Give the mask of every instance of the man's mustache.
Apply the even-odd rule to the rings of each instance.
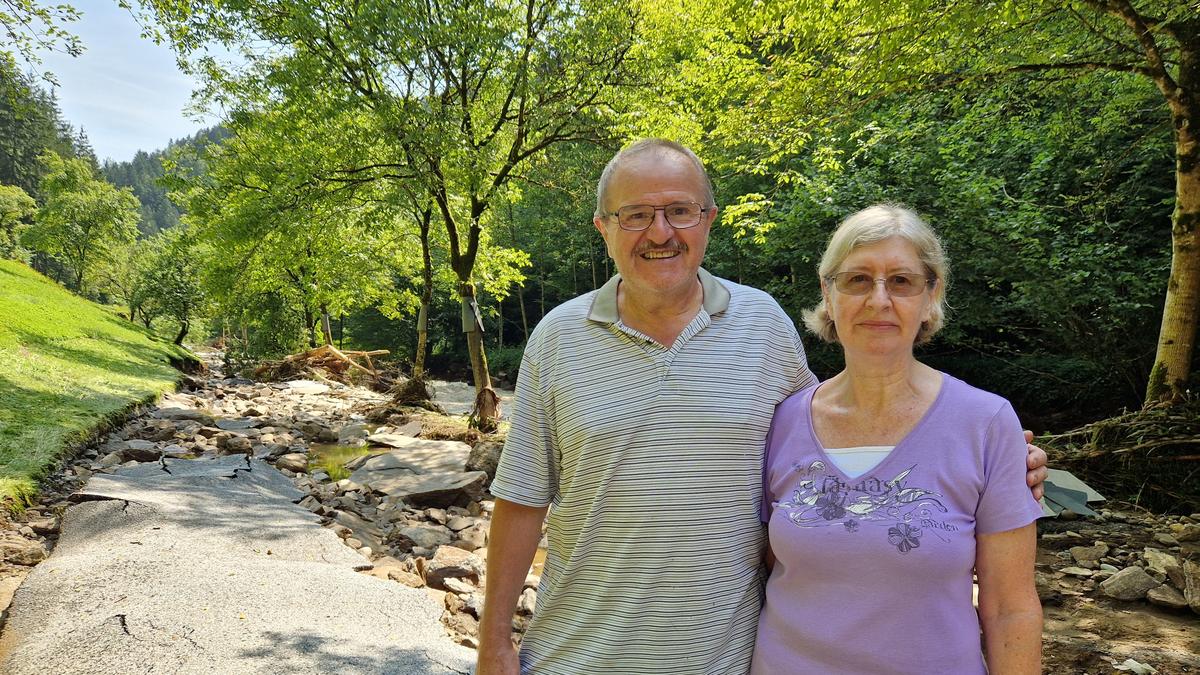
[[[634,254],[639,255],[650,252],[672,252],[685,253],[689,250],[687,245],[682,242],[675,241],[660,245],[641,245],[635,249]]]

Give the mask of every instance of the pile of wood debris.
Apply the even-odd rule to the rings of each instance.
[[[387,391],[395,385],[395,375],[377,367],[371,358],[389,354],[389,350],[355,351],[341,351],[330,344],[287,356],[280,360],[264,362],[253,371],[254,379],[262,381],[283,381],[303,378],[366,386],[378,391]]]

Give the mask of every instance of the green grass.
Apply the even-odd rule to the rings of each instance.
[[[171,359],[194,359],[187,351],[116,315],[114,311],[78,297],[20,263],[0,259],[0,501],[18,507],[36,493],[37,479],[52,467],[67,445],[79,440],[138,402],[148,401],[173,388],[180,373],[170,365]]]
[[[357,457],[368,454],[381,452],[380,448],[372,448],[368,446],[344,446],[316,444],[310,446],[310,453],[309,469],[310,473],[319,470],[323,470],[329,475],[331,480],[335,481],[350,477],[351,472],[344,467],[345,463]]]

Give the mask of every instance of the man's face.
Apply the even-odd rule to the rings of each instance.
[[[701,215],[700,223],[687,229],[676,229],[667,222],[664,211],[656,210],[653,223],[643,231],[629,231],[619,228],[616,215],[593,219],[606,243],[607,249],[622,277],[623,293],[656,294],[687,292],[696,282],[696,276],[704,255],[710,227],[717,213],[713,208]],[[611,178],[606,195],[605,211],[612,212],[624,206],[647,205],[660,207],[679,202],[695,202],[708,207],[704,178],[688,158],[672,151],[644,153],[629,159],[619,166]]]

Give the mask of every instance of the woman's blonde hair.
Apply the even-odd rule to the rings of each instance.
[[[823,280],[835,273],[840,265],[855,249],[899,236],[913,244],[928,276],[936,280],[932,290],[932,306],[929,319],[922,323],[915,339],[916,346],[928,342],[944,325],[945,295],[949,279],[949,268],[941,241],[929,226],[915,212],[895,204],[876,204],[853,214],[842,221],[831,237],[819,265],[819,276]],[[827,342],[838,343],[837,332],[823,295],[821,301],[813,308],[802,313],[807,329]]]

